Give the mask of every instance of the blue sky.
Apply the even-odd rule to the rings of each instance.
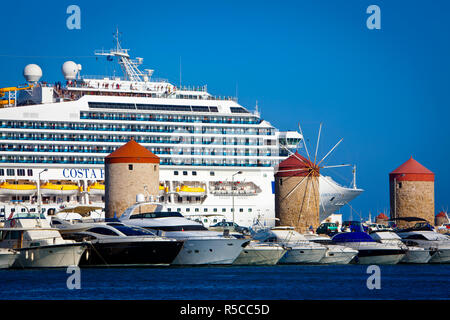
[[[412,156],[436,174],[435,190],[436,212],[448,208],[450,172],[447,167],[450,150],[448,122],[449,118],[450,28],[448,21],[449,1],[428,1],[300,0],[277,2],[245,1],[134,1],[125,6],[123,1],[24,1],[18,11],[17,4],[10,2],[3,4],[0,25],[3,35],[0,51],[0,86],[9,86],[24,82],[22,75],[23,67],[29,63],[38,63],[43,69],[43,80],[51,82],[63,80],[60,70],[62,63],[69,59],[83,65],[82,74],[110,74],[114,68],[103,60],[93,57],[93,49],[112,48],[112,33],[118,26],[123,35],[123,47],[132,49],[131,54],[144,58],[144,68],[155,69],[155,76],[168,79],[178,85],[181,59],[183,85],[208,85],[208,90],[214,95],[238,95],[240,103],[253,111],[256,99],[263,117],[281,130],[295,130],[300,121],[309,146],[313,151],[320,121],[324,123],[319,154],[324,155],[342,137],[344,141],[327,160],[326,164],[354,163],[358,166],[357,185],[367,191],[350,204],[364,216],[389,209],[388,174]],[[73,3],[81,8],[81,30],[69,30],[66,26],[66,8]],[[369,30],[366,26],[366,8],[373,3],[381,8],[381,30]],[[322,171],[344,184],[351,183],[351,168]],[[346,217],[351,211],[347,208],[342,211]]]

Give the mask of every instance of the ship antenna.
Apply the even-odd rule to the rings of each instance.
[[[353,165],[353,171],[352,169],[353,177],[353,189],[357,189],[356,184],[356,165]]]
[[[121,46],[119,37],[120,33],[117,27],[114,37],[116,44],[116,48],[108,51],[102,50],[96,50],[94,55],[106,56],[110,61],[113,57],[117,57],[119,65],[121,66],[125,79],[130,81],[141,82],[143,81],[145,75],[139,68],[143,61],[142,58],[131,59],[128,53],[129,49],[123,49]]]

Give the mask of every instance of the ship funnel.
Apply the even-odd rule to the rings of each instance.
[[[38,65],[34,64],[29,64],[24,68],[23,73],[23,75],[25,78],[27,82],[32,82],[34,83],[39,81],[42,76],[42,71],[40,67]]]

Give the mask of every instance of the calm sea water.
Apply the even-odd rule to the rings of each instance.
[[[192,268],[176,267],[154,268],[109,268],[81,269],[81,290],[67,290],[66,282],[70,274],[66,274],[66,269],[0,270],[0,286],[2,290],[1,299],[126,299],[185,299],[189,300],[206,299],[232,300],[251,299],[265,300],[278,299],[390,299],[450,299],[450,265],[405,265],[381,266],[381,290],[369,290],[366,285],[368,276],[367,266],[353,265],[335,266],[301,265],[293,266],[250,267],[200,267]]]

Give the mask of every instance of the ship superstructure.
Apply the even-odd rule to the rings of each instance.
[[[132,138],[160,157],[160,199],[170,211],[176,211],[200,220],[207,225],[224,219],[230,221],[232,216],[237,224],[249,226],[258,218],[270,220],[274,215],[274,167],[288,155],[284,148],[296,148],[302,137],[297,131],[281,132],[261,118],[257,110],[252,112],[240,105],[236,98],[212,96],[205,87],[177,87],[166,80],[153,78],[153,70],[139,71],[143,58],[131,59],[127,49],[122,49],[117,37],[116,48],[95,53],[118,61],[124,73],[123,77],[80,76],[81,66],[71,61],[64,63],[62,70],[66,81],[64,85],[59,83],[51,85],[38,81],[42,72],[38,66],[28,65],[23,72],[29,84],[20,88],[11,87],[5,94],[8,98],[0,110],[0,210],[7,216],[15,202],[21,203],[21,211],[36,204],[38,187],[42,197],[44,208],[57,210],[62,206],[75,203],[90,204],[103,202],[104,157]],[[330,214],[332,209],[333,203],[328,203]]]

